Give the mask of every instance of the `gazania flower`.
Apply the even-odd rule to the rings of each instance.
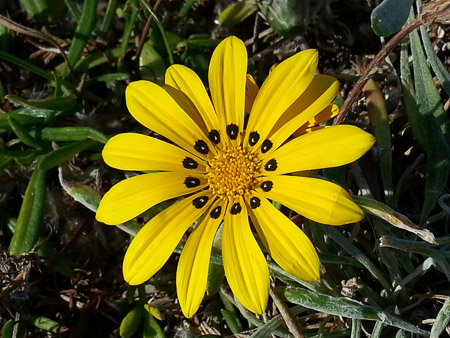
[[[266,309],[269,287],[269,273],[266,260],[253,234],[250,221],[268,253],[284,270],[301,279],[312,281],[319,279],[319,261],[314,246],[303,232],[270,202],[275,201],[319,223],[337,225],[360,221],[364,215],[344,189],[328,181],[291,174],[299,172],[343,165],[360,158],[375,142],[371,135],[353,126],[314,127],[337,111],[330,103],[337,94],[338,83],[332,76],[314,75],[318,60],[317,50],[305,50],[280,63],[269,75],[259,90],[247,74],[247,53],[243,42],[235,37],[229,37],[220,43],[213,53],[209,70],[210,99],[199,77],[190,69],[181,65],[173,65],[167,69],[164,89],[148,81],[133,82],[126,88],[126,101],[129,111],[138,122],[173,142],[169,143],[156,138],[134,133],[120,134],[110,139],[103,151],[103,158],[108,165],[121,170],[154,171],[129,178],[113,186],[104,196],[97,211],[97,220],[109,224],[119,224],[134,218],[158,203],[173,198],[184,197],[151,219],[131,242],[124,259],[123,270],[125,281],[134,285],[145,282],[164,265],[186,231],[197,222],[184,247],[178,264],[176,280],[178,298],[184,315],[189,318],[198,310],[206,288],[210,254],[215,233],[223,221],[222,256],[226,277],[232,291],[243,306],[255,313],[261,313]],[[245,107],[249,115],[247,126],[245,120]]]

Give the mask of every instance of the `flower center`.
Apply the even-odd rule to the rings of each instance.
[[[219,150],[217,155],[210,161],[206,169],[207,173],[206,175],[210,188],[215,195],[227,198],[234,198],[243,195],[256,186],[258,182],[258,177],[260,174],[260,169],[259,162],[256,156],[239,147],[227,147]]]

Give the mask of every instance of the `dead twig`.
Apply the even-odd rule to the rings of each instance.
[[[382,62],[388,55],[404,38],[421,25],[427,26],[436,22],[443,22],[450,19],[450,2],[447,0],[438,0],[422,6],[420,15],[391,38],[388,43],[384,46],[370,63],[355,85],[350,92],[339,113],[334,120],[333,125],[341,124],[344,120],[348,111],[353,104],[360,96],[363,88],[369,79],[376,71]]]

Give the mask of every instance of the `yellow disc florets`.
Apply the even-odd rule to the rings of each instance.
[[[243,195],[256,186],[258,182],[259,171],[259,164],[256,156],[239,147],[226,147],[219,150],[217,155],[210,161],[206,169],[207,171],[206,177],[208,181],[210,188],[215,195],[227,198],[235,198]]]

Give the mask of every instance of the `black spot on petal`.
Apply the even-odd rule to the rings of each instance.
[[[261,200],[257,197],[251,197],[250,201],[250,205],[252,209],[255,209],[259,207],[261,203]]]
[[[268,152],[271,148],[272,148],[273,144],[269,139],[266,139],[262,144],[261,148],[261,152],[264,153]]]
[[[266,181],[262,182],[260,186],[261,188],[264,192],[268,192],[272,189],[273,185],[273,182],[271,181]]]
[[[200,196],[202,197],[198,197],[193,200],[192,203],[197,209],[204,207],[208,200],[208,197],[206,196]]]
[[[186,157],[182,162],[184,168],[189,169],[196,169],[198,167],[198,163],[196,161],[189,157]]]
[[[226,131],[231,140],[235,140],[237,138],[239,131],[239,129],[237,125],[235,124],[230,124],[226,127]]]
[[[220,140],[220,135],[218,131],[216,130],[211,130],[209,133],[209,139],[216,144],[219,144],[221,139]]]
[[[254,146],[259,140],[260,138],[260,134],[259,136],[258,132],[254,131],[250,133],[249,138],[249,142],[250,146]]]
[[[195,177],[187,177],[184,182],[187,188],[192,188],[196,187],[200,185],[200,179],[199,179]]]
[[[240,203],[236,202],[238,203],[233,204],[233,206],[231,208],[230,213],[233,215],[239,214],[242,210],[242,208],[240,204]]]
[[[209,149],[205,141],[203,140],[198,140],[195,142],[194,149],[203,154],[208,154],[209,150]]]
[[[214,219],[220,218],[219,217],[221,213],[222,208],[221,206],[217,206],[217,207],[213,209],[210,213],[210,217]]]
[[[272,159],[268,161],[265,166],[265,170],[268,171],[275,171],[277,168],[277,161],[274,159]]]

